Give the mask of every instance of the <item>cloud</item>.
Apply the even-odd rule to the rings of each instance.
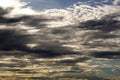
[[[91,59],[89,58],[91,57],[85,56],[82,57],[73,59],[72,61],[72,59],[68,59],[60,61],[59,62],[59,63],[66,64],[76,64],[78,62],[84,62]],[[81,56],[80,54],[79,56]]]
[[[7,14],[8,14],[11,9],[10,8],[4,9],[1,7],[0,8],[0,15],[1,21],[0,19],[0,24],[8,24],[13,23],[20,22],[20,20],[16,18],[11,18],[3,17]]]
[[[4,29],[0,30],[0,42],[1,46],[0,44],[0,50],[7,51],[13,50],[17,49],[15,50],[19,49],[17,50],[21,49],[19,50],[26,49],[27,49],[27,46],[24,45],[27,44],[30,40],[31,39],[27,37],[31,37],[29,36],[24,34],[23,35],[21,31],[12,30],[8,29],[7,31],[7,29],[3,30]]]
[[[71,7],[69,7],[65,9],[50,9],[42,11],[36,11],[31,8],[27,7],[24,7],[22,2],[18,1],[16,4],[19,4],[19,6],[13,6],[14,4],[12,2],[12,6],[6,7],[0,3],[0,57],[1,55],[0,60],[1,60],[0,65],[3,67],[18,67],[22,70],[24,68],[40,69],[44,72],[49,72],[50,76],[53,76],[53,72],[55,75],[60,71],[61,73],[74,72],[79,71],[78,76],[75,72],[75,76],[72,77],[81,77],[83,73],[87,74],[83,76],[85,76],[91,72],[96,76],[96,71],[98,72],[97,74],[106,73],[107,72],[101,69],[105,69],[115,68],[119,67],[119,61],[117,61],[120,57],[120,22],[120,6],[107,5],[103,5],[95,6],[95,7],[85,4],[75,4]],[[42,70],[41,66],[43,65],[44,64],[43,68],[48,70]],[[65,75],[59,76],[60,77],[66,77],[66,73]],[[97,77],[93,78],[87,78],[90,79],[96,79]],[[112,67],[114,62],[116,66]],[[62,67],[58,67],[58,65],[61,65],[62,63]],[[111,62],[112,60],[116,60],[115,61]],[[36,73],[37,71],[32,70]],[[53,66],[50,65],[55,65]],[[68,66],[65,65],[70,65]]]
[[[30,30],[32,28],[27,27],[27,25],[31,27],[35,27],[32,29],[34,30],[34,28],[38,28],[38,29],[43,27],[44,26],[46,25],[41,24],[39,24],[43,22],[52,21],[56,19],[48,19],[38,15],[37,17],[37,15],[31,16],[27,15],[29,16],[24,15],[23,17],[23,15],[19,17],[12,17],[14,18],[4,17],[4,15],[9,14],[9,13],[8,9],[3,9],[2,7],[0,13],[2,14],[0,15],[1,17],[0,23],[3,27],[3,25],[7,27],[6,28],[0,29],[0,36],[1,34],[0,39],[1,39],[0,44],[1,42],[0,50],[4,51],[17,50],[23,51],[29,53],[34,53],[39,55],[43,57],[52,57],[60,55],[64,55],[69,53],[70,54],[74,52],[70,51],[68,50],[70,49],[64,48],[62,47],[60,43],[56,44],[52,41],[47,41],[39,42],[39,38],[42,33],[40,31],[40,35],[39,33],[35,35],[36,34],[33,34],[25,33]],[[33,44],[36,43],[40,46],[33,47],[35,48],[30,48],[30,47],[26,45],[29,44]],[[24,25],[27,29],[25,29],[25,30],[21,28],[21,29],[18,28],[20,24],[20,26]],[[34,37],[37,39],[36,41],[34,38]],[[59,50],[62,50],[60,53]],[[46,29],[45,27],[43,28]],[[51,43],[53,44],[50,44]]]
[[[113,3],[114,5],[118,5],[120,2],[120,0],[114,0]]]
[[[115,51],[117,52],[112,51],[108,51],[104,52],[105,51],[101,52],[103,51],[99,52],[95,52],[92,56],[99,58],[106,58],[111,59],[109,58],[113,59],[117,59],[118,58],[119,60],[120,56],[120,52]]]
[[[53,57],[61,55],[68,55],[76,53],[72,51],[68,48],[62,47],[61,44],[57,43],[55,43],[51,41],[48,40],[48,41],[39,42],[37,47],[36,45],[34,48],[29,48],[31,47],[27,46],[27,44],[31,44],[38,43],[33,41],[35,41],[34,38],[35,35],[24,34],[25,32],[21,30],[19,31],[20,30],[16,30],[10,29],[12,30],[8,29],[9,30],[5,29],[1,29],[3,30],[0,30],[0,45],[1,43],[0,48],[0,50],[3,51],[12,51],[14,50],[23,51],[23,52],[31,54],[32,53],[39,55],[39,57]],[[61,52],[58,51],[61,50]],[[37,37],[39,37],[38,35]]]
[[[41,11],[36,11],[28,7],[25,8],[25,3],[18,1],[11,0],[10,4],[5,7],[4,5],[0,4],[0,19],[1,17],[0,24],[1,28],[0,29],[0,50],[3,51],[9,51],[16,50],[32,54],[39,55],[39,57],[56,57],[66,55],[82,55],[89,56],[90,59],[92,57],[88,55],[90,54],[88,53],[97,52],[104,52],[102,51],[109,52],[107,51],[119,52],[120,45],[119,34],[120,29],[119,27],[120,23],[119,18],[120,17],[119,10],[120,7],[118,6],[109,5],[105,5],[93,7],[89,5],[85,4],[75,4],[71,7],[64,9],[52,9]],[[6,2],[9,0],[2,1],[4,2],[2,3],[7,4]],[[30,13],[24,11],[29,9]],[[75,60],[76,63],[79,60]],[[84,61],[84,57],[82,60]],[[15,5],[18,4],[20,5]],[[87,54],[82,54],[85,53]]]
[[[15,24],[14,25],[14,26],[19,24],[24,25],[29,25],[30,27],[34,27],[32,26],[37,27],[39,26],[39,28],[46,25],[44,22],[49,22],[47,21],[51,22],[49,21],[55,21],[56,19],[47,18],[47,17],[40,15],[24,15],[12,17],[6,17],[6,15],[10,13],[11,11],[12,13],[12,9],[10,8],[4,8],[4,10],[1,6],[0,11],[0,15],[1,21],[0,19],[0,24],[9,25]]]
[[[6,8],[11,7],[16,8],[20,8],[26,5],[26,3],[22,2],[19,0],[8,0],[10,1],[6,0],[0,0],[0,6]]]
[[[99,20],[95,21],[97,20],[90,20],[86,22],[83,22],[82,25],[81,23],[79,27],[82,28],[90,30],[98,30],[106,32],[114,31],[115,30],[119,30],[120,29],[119,24],[120,24],[119,20],[113,20],[116,18],[120,16],[120,14],[116,13],[115,14],[111,14],[103,17]],[[88,27],[88,25],[89,25],[89,26]]]
[[[8,16],[11,17],[22,15],[30,15],[37,14],[37,12],[31,8],[29,7],[24,7],[28,4],[24,2],[23,2],[20,0],[8,0],[10,1],[6,0],[0,0],[0,7],[4,9],[8,8],[12,8],[13,9],[12,12],[9,13]]]

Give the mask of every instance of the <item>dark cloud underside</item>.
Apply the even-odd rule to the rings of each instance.
[[[91,20],[79,23],[79,26],[74,25],[67,27],[65,26],[61,28],[62,27],[54,28],[47,28],[46,25],[47,22],[50,22],[58,20],[62,20],[63,18],[62,19],[58,17],[57,18],[38,16],[40,15],[25,15],[18,17],[8,18],[10,17],[5,17],[5,15],[9,14],[11,10],[11,8],[3,9],[1,6],[0,11],[0,26],[6,26],[6,28],[2,29],[0,29],[0,50],[3,51],[9,51],[16,50],[39,55],[39,56],[44,57],[53,57],[65,55],[78,54],[82,54],[88,50],[88,52],[94,51],[95,53],[90,56],[92,56],[98,58],[119,58],[120,56],[120,50],[119,52],[120,44],[119,46],[120,41],[120,37],[119,33],[120,29],[120,21],[115,18],[120,18],[120,14],[118,13],[107,15],[103,17],[99,20]],[[80,50],[75,51],[76,48],[66,47],[64,45],[74,44],[74,43],[78,45],[78,43],[80,47],[85,47],[82,49],[78,49]],[[34,34],[27,33],[27,31],[32,30],[28,27],[31,27],[36,30],[36,29],[39,31]],[[22,26],[26,26],[27,30],[22,29],[18,29],[19,27],[18,25]],[[37,44],[37,46],[31,48],[30,46],[27,46],[27,44]],[[81,59],[74,61],[76,62],[82,60],[87,60],[86,57],[85,59]],[[81,34],[81,31],[85,32],[83,33],[85,34]],[[65,62],[72,62],[68,60],[69,61],[62,61]],[[80,35],[75,35],[78,33],[80,33]],[[75,39],[76,40],[72,42],[73,39]],[[106,50],[102,50],[103,47]]]

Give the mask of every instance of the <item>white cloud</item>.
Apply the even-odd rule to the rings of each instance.
[[[95,7],[94,7],[87,5],[82,4],[78,5],[75,4],[71,7],[69,7],[65,9],[52,9],[46,10],[40,13],[46,15],[46,16],[55,17],[62,17],[63,19],[57,21],[51,22],[49,23],[49,27],[57,27],[62,26],[60,27],[70,25],[75,25],[75,24],[89,20],[97,19],[95,20],[97,20],[106,15],[118,12],[120,11],[119,8],[120,10],[120,6],[106,5]]]
[[[115,5],[119,4],[120,2],[120,0],[114,0],[113,3]]]
[[[0,0],[0,6],[5,8],[10,7],[19,8],[26,5],[26,3],[22,2],[19,1],[21,0]]]
[[[22,2],[19,0],[0,0],[0,7],[5,8],[3,9],[8,8],[13,8],[12,12],[11,12],[9,16],[8,14],[9,17],[14,15],[25,14],[30,15],[37,14],[37,12],[33,10],[33,9],[29,7],[24,8],[22,8],[28,4],[24,2]]]
[[[102,16],[114,13],[119,12],[120,6],[106,5],[96,7],[88,6],[90,5],[78,4],[78,3],[73,5],[72,7],[69,7],[65,9],[50,9],[42,11],[36,11],[29,7],[25,7],[24,9],[24,6],[28,3],[22,2],[19,0],[0,0],[0,7],[5,8],[10,7],[14,8],[10,14],[8,15],[9,17],[12,16],[14,17],[16,15],[20,16],[21,15],[33,15],[37,14],[46,16],[47,17],[54,18],[58,19],[58,20],[50,22],[46,22],[46,24],[50,25],[47,27],[58,27],[63,26],[72,25],[85,21],[95,19],[100,19]],[[48,1],[39,0],[39,2],[43,2],[48,3]],[[115,5],[118,1],[119,3],[119,0],[115,0],[114,3]],[[55,3],[57,3],[56,1]]]
[[[28,3],[22,2],[19,0],[0,0],[0,6],[5,8],[9,7],[13,7],[14,8],[12,12],[9,14],[9,18],[11,16],[20,15],[18,16],[23,15],[33,15],[37,14],[41,15],[41,14],[46,16],[49,17],[58,19],[58,20],[50,22],[46,22],[46,24],[50,25],[46,27],[60,27],[64,26],[77,24],[77,23],[89,20],[96,19],[100,19],[102,16],[117,12],[119,11],[120,7],[120,6],[107,5],[95,7],[89,6],[90,5],[80,4],[78,6],[78,3],[73,5],[72,7],[69,7],[65,9],[50,9],[42,11],[39,11],[39,12],[32,9],[33,8],[28,7],[22,8]],[[45,1],[41,0],[39,2],[49,3],[47,2],[49,1]],[[118,2],[118,0],[115,0],[114,3]],[[54,2],[57,4],[57,3],[55,0]],[[61,20],[60,18],[61,16]]]

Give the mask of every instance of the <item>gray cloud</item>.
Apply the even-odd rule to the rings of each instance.
[[[0,50],[5,51],[18,50],[26,52],[31,54],[32,53],[36,54],[43,57],[53,57],[61,55],[67,55],[76,53],[67,48],[61,46],[61,44],[50,41],[49,42],[47,41],[40,42],[37,44],[39,45],[33,48],[28,47],[27,44],[31,43],[32,44],[35,39],[34,40],[34,35],[30,35],[24,34],[24,31],[20,31],[12,30],[8,29],[8,30],[6,29],[4,30],[0,30],[0,45],[1,43],[0,48]]]
[[[7,29],[9,30],[5,29],[1,29],[3,30],[0,30],[0,42],[1,46],[0,44],[0,50],[6,51],[18,49],[19,50],[23,50],[27,48],[27,46],[24,46],[30,41],[30,37],[32,36],[25,34],[23,34],[24,32],[23,30],[23,33],[21,31],[13,30]]]
[[[106,51],[100,51],[102,52],[97,52],[93,53],[92,57],[93,56],[97,58],[106,58],[111,59],[109,58],[114,59],[119,59],[120,57],[120,52],[115,51],[117,52],[113,51],[108,51],[104,52]]]
[[[68,26],[59,27],[55,28],[47,28],[46,26],[47,24],[45,23],[49,22],[59,20],[57,21],[64,19],[63,17],[50,17],[39,15],[23,15],[19,17],[12,17],[14,18],[5,17],[5,15],[10,13],[11,9],[12,8],[8,8],[6,9],[0,8],[0,19],[1,17],[0,24],[1,26],[5,25],[7,28],[7,26],[10,28],[0,29],[0,50],[5,51],[16,50],[25,52],[30,53],[32,53],[41,57],[53,57],[65,55],[77,54],[81,54],[87,51],[87,52],[96,51],[96,53],[100,51],[102,52],[105,51],[112,51],[111,49],[112,47],[114,52],[119,52],[119,50],[120,46],[118,44],[120,43],[118,39],[120,38],[120,35],[115,33],[116,30],[118,34],[119,32],[120,26],[119,28],[120,22],[118,18],[119,18],[120,14],[118,13],[107,15],[103,17],[99,20],[91,20],[80,23],[79,22],[79,26],[73,25],[68,27]],[[39,30],[36,32],[31,34],[27,31],[32,30],[28,27],[33,27],[33,30]],[[29,29],[26,30],[17,28],[19,27],[18,25],[24,26]],[[78,46],[79,44],[79,47],[76,52],[76,47],[66,46],[63,45],[73,45]],[[32,48],[26,44],[38,44]],[[14,27],[12,30],[11,27]]]
[[[82,45],[82,46],[86,46],[86,49],[90,50],[89,49],[91,50],[89,51],[95,51],[95,54],[91,56],[93,56],[99,58],[120,58],[120,54],[119,47],[120,49],[119,43],[120,45],[120,39],[119,41],[120,37],[119,33],[120,31],[120,23],[119,19],[120,15],[119,13],[114,13],[116,14],[107,15],[103,17],[99,20],[92,20],[85,22],[79,24],[81,25],[77,26],[82,30],[87,31],[89,31],[85,33],[81,36],[84,40],[84,41]]]
[[[20,14],[19,14],[19,10],[24,11],[27,9],[25,8],[18,9],[10,8],[0,8],[0,60],[1,58],[0,64],[1,68],[2,68],[7,71],[18,73],[18,74],[41,73],[45,71],[47,77],[55,77],[56,79],[63,78],[79,78],[91,80],[95,80],[97,79],[104,80],[104,79],[100,77],[104,77],[103,74],[107,74],[104,76],[108,76],[111,75],[111,72],[115,74],[111,76],[113,77],[116,73],[119,77],[119,73],[117,74],[119,67],[120,51],[120,17],[120,13],[109,14],[109,9],[107,13],[106,7],[104,7],[106,9],[99,9],[103,7],[98,7],[96,8],[85,5],[79,5],[81,6],[74,5],[75,8],[74,11],[57,9],[50,10],[46,10],[42,12],[37,12],[40,14],[36,14],[30,13],[34,15],[25,14],[26,12],[20,12],[24,14]],[[112,8],[110,13],[111,13],[113,8],[109,6],[109,8],[107,5],[107,9]],[[83,9],[83,13],[79,14],[79,10],[82,12],[82,8]],[[18,11],[18,12],[17,16],[16,13],[14,16],[14,12]],[[23,70],[25,69],[31,69],[29,70]],[[27,11],[28,14],[29,10],[27,7],[28,13]],[[102,17],[101,19],[101,14],[103,14]],[[104,14],[108,14],[104,16],[103,17]],[[14,68],[18,68],[19,69],[14,69]],[[49,79],[47,78],[42,78],[45,79]],[[113,64],[115,61],[115,65]],[[38,79],[42,79],[41,77]],[[90,75],[91,77],[87,76]],[[107,72],[108,74],[105,73]]]
[[[120,14],[116,13],[113,14],[107,15],[103,17],[99,20],[92,20],[85,22],[79,24],[81,25],[77,27],[82,28],[86,30],[98,30],[106,32],[108,32],[120,29],[119,24],[120,26],[120,21],[114,19],[120,16]]]
[[[1,24],[6,25],[13,25],[14,23],[14,26],[19,24],[26,25],[27,27],[27,25],[31,27],[35,27],[35,26],[40,28],[41,27],[45,26],[46,24],[42,22],[45,22],[50,21],[48,22],[53,21],[56,19],[51,19],[46,17],[46,18],[41,15],[30,15],[32,16],[28,15],[20,15],[20,17],[12,17],[14,18],[5,17],[5,15],[9,14],[12,10],[12,8],[8,8],[2,9],[4,8],[0,7],[0,24],[3,25]]]
[[[8,9],[3,9],[2,7],[0,12],[1,16],[0,14],[1,19],[0,22],[1,26],[6,25],[4,26],[8,26],[8,28],[2,29],[0,29],[0,50],[3,51],[7,51],[16,50],[26,52],[31,54],[32,53],[36,54],[43,57],[53,57],[61,55],[71,54],[75,53],[74,52],[67,48],[62,47],[61,44],[62,43],[57,43],[53,41],[50,39],[48,38],[51,38],[47,36],[46,33],[47,28],[45,28],[45,24],[40,24],[43,22],[51,21],[55,19],[48,19],[41,16],[41,17],[36,15],[30,16],[26,16],[26,15],[24,16],[12,18],[5,17],[3,16],[9,13]],[[26,30],[22,29],[18,29],[19,25],[18,27],[19,24],[24,25],[24,26],[29,25],[29,27],[33,27],[41,31],[38,32],[40,33],[33,34],[29,34],[27,31],[32,29],[27,28],[29,29]],[[34,48],[30,48],[30,47],[26,45],[28,44],[32,44],[36,43],[39,45],[35,47]],[[41,27],[42,27],[44,28],[40,30]],[[13,28],[11,30],[11,27],[15,27]],[[19,22],[23,22],[22,24]],[[46,35],[41,35],[44,34]],[[45,40],[48,39],[50,40]]]

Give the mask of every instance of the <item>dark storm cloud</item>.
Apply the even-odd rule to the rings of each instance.
[[[19,51],[19,49],[22,50],[26,49],[27,47],[24,45],[27,44],[30,40],[30,36],[28,35],[22,34],[22,32],[14,30],[6,29],[2,30],[4,29],[0,30],[0,50],[6,51],[18,49]]]
[[[120,52],[114,51],[100,51],[102,52],[97,52],[93,53],[92,57],[93,56],[97,58],[104,58],[113,59],[117,59],[118,58],[119,60],[120,56]]]
[[[67,55],[75,54],[76,53],[68,49],[67,51],[67,48],[65,48],[60,46],[58,47],[57,47],[53,49],[48,48],[44,49],[40,49],[42,48],[40,46],[39,49],[34,49],[24,50],[27,52],[35,54],[34,55],[34,56],[39,57],[49,58],[47,57],[51,58],[60,56]],[[59,50],[55,50],[58,48],[61,47],[61,49]],[[62,48],[62,52],[61,50]]]
[[[120,21],[114,19],[120,17],[120,14],[116,13],[114,14],[107,15],[103,17],[99,20],[90,20],[86,22],[80,23],[80,26],[77,27],[87,30],[99,30],[104,32],[108,32],[120,29],[120,25],[119,27],[120,23]]]
[[[55,42],[42,42],[37,44],[40,45],[33,48],[28,47],[26,44],[32,43],[34,38],[33,39],[33,35],[30,35],[24,34],[24,32],[13,30],[8,29],[8,30],[6,29],[4,30],[0,30],[0,50],[3,51],[7,51],[16,50],[26,52],[30,54],[34,54],[38,56],[39,57],[53,57],[57,56],[74,54],[76,52],[74,52],[67,48],[61,46],[61,44],[55,44]]]

